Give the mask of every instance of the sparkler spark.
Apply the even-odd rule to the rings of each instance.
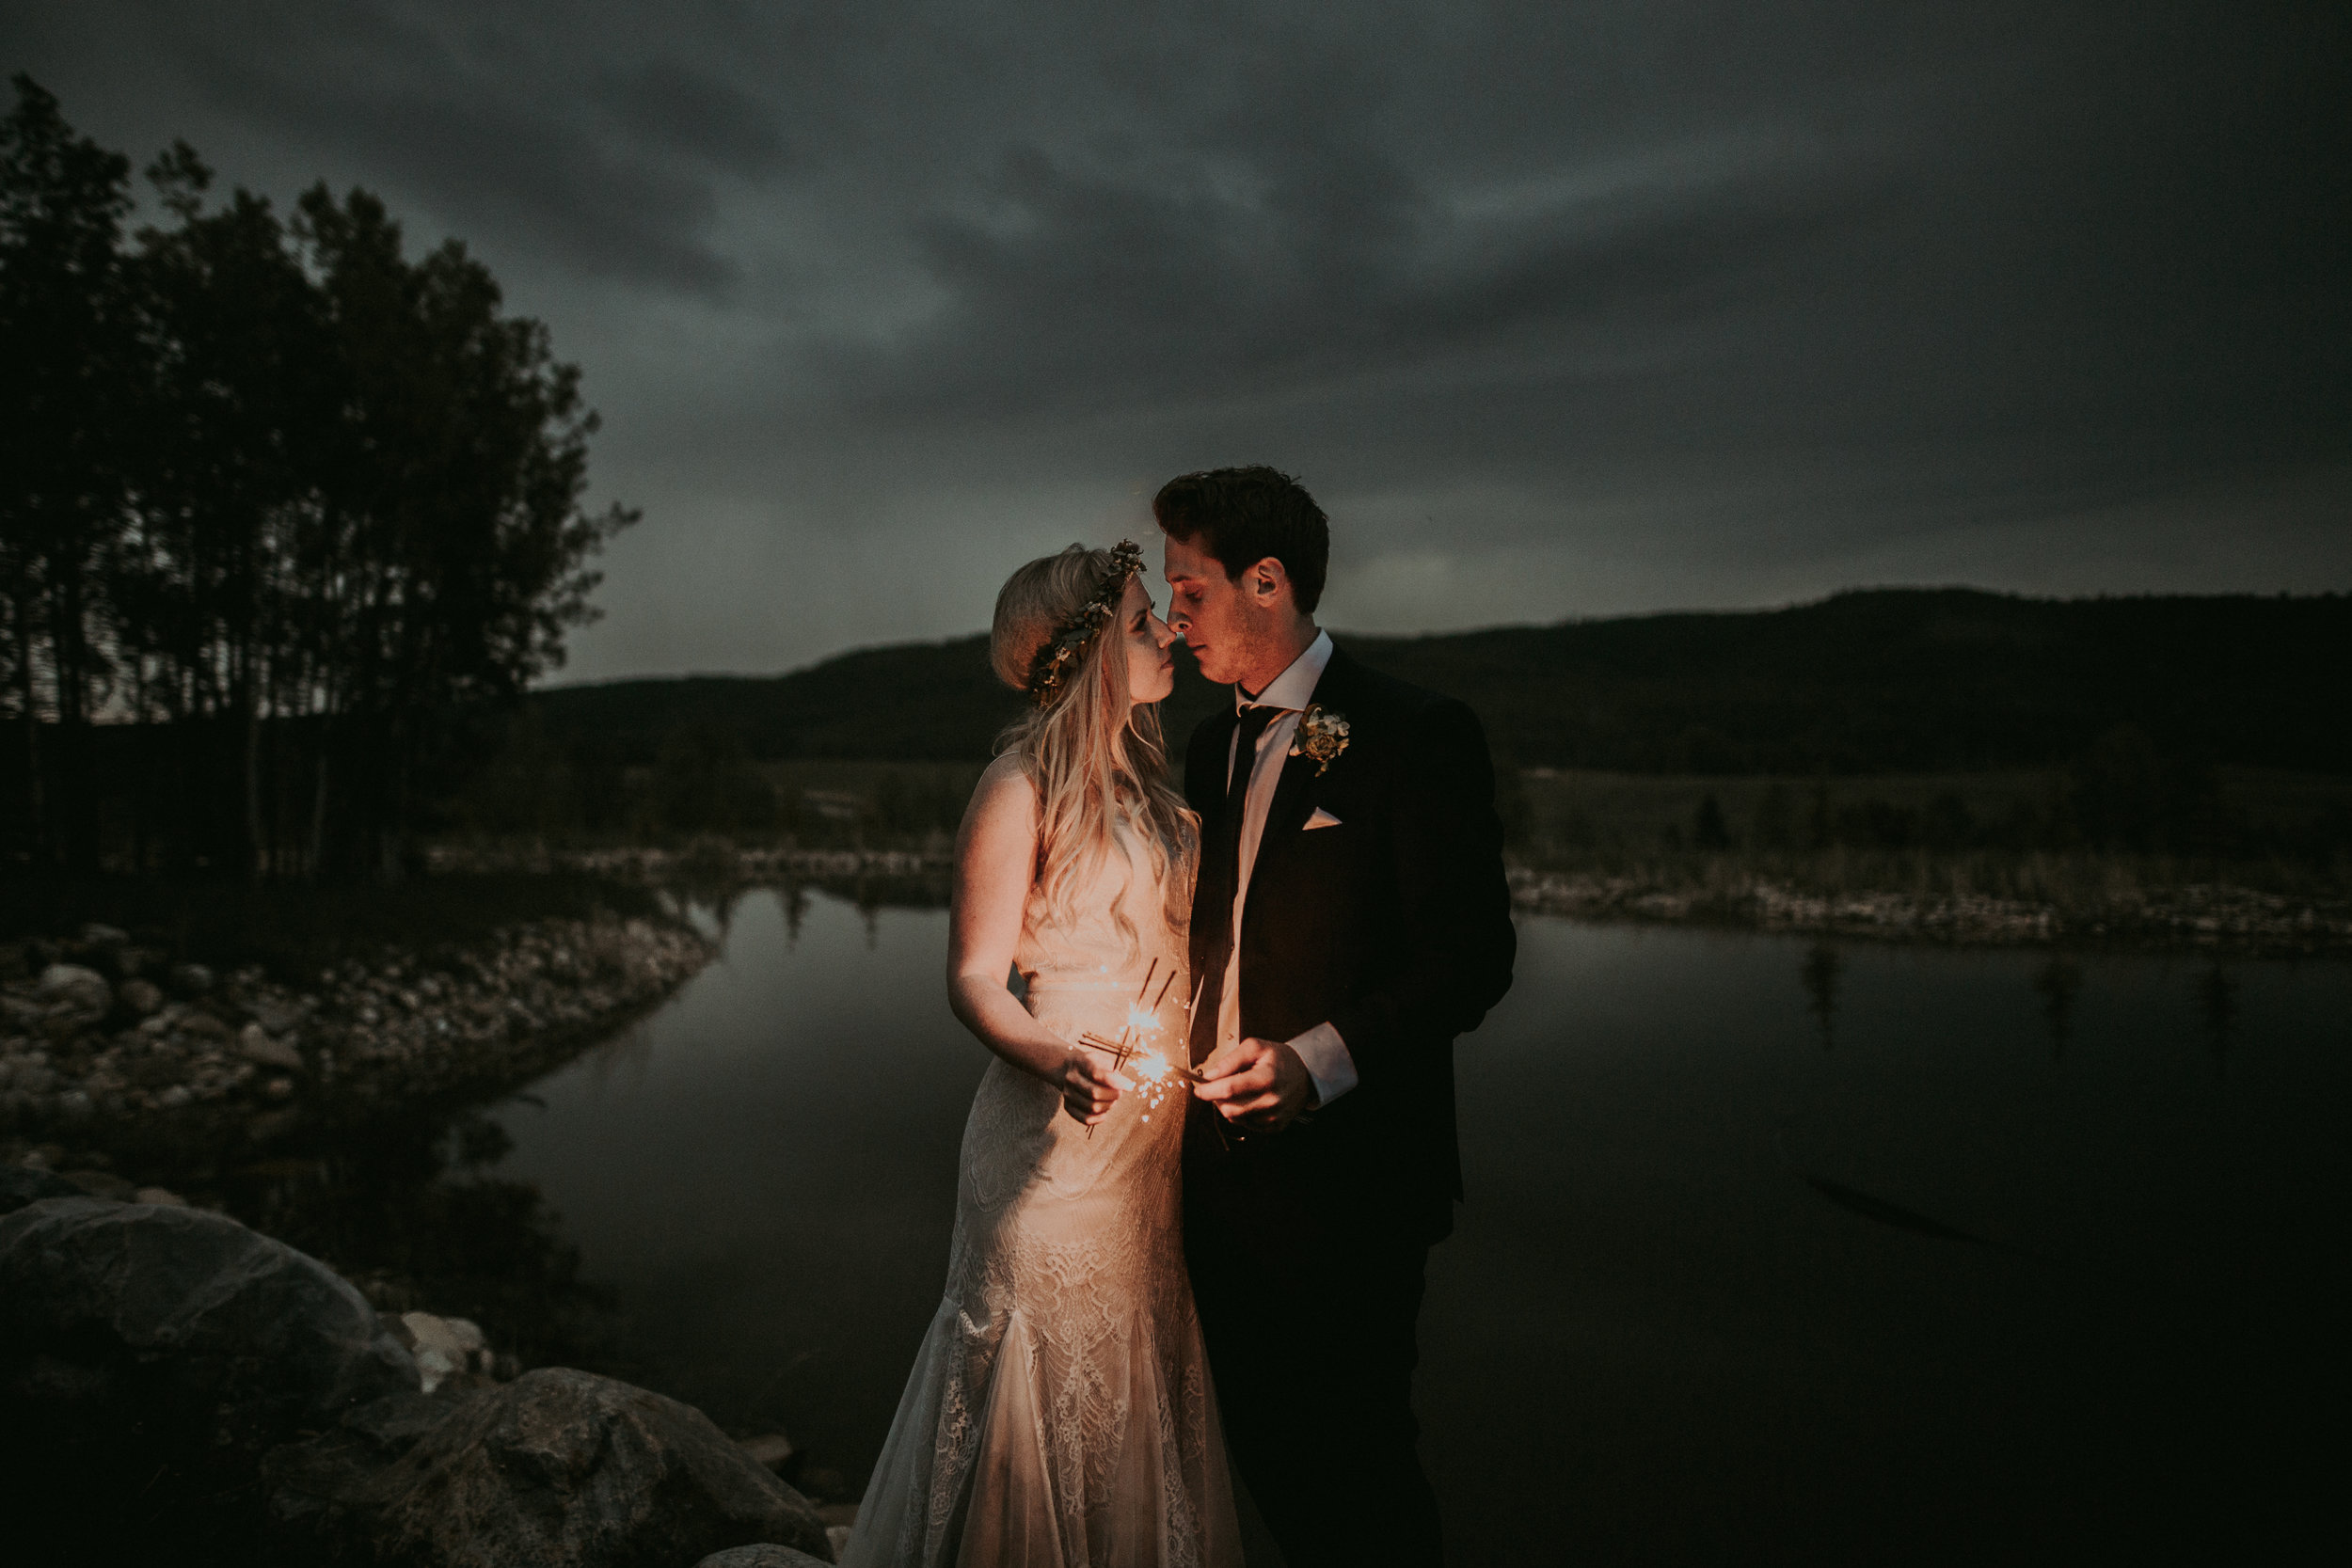
[[[1142,1119],[1148,1123],[1151,1112],[1158,1109],[1179,1084],[1196,1077],[1190,1069],[1173,1064],[1164,1051],[1143,1049],[1145,1042],[1162,1032],[1157,998],[1148,1009],[1141,1005],[1142,994],[1148,990],[1152,974],[1147,972],[1143,986],[1128,1007],[1126,1024],[1115,1041],[1089,1034],[1080,1036],[1080,1044],[1111,1056],[1113,1070],[1123,1073],[1133,1082],[1145,1108]],[[1173,970],[1160,990],[1162,999],[1175,977]],[[1094,1127],[1089,1123],[1087,1133],[1090,1137]]]

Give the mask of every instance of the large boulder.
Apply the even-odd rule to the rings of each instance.
[[[760,1544],[731,1548],[704,1558],[692,1568],[818,1568],[822,1560],[790,1547],[769,1544]]]
[[[269,1533],[277,1549],[265,1555],[292,1562],[331,1552],[337,1541],[360,1549],[355,1555],[366,1561],[364,1521],[373,1517],[377,1494],[389,1490],[385,1472],[406,1455],[421,1439],[479,1393],[465,1392],[432,1394],[410,1388],[355,1405],[343,1413],[332,1429],[279,1447],[262,1458]]]
[[[547,1368],[527,1372],[511,1384],[458,1393],[443,1418],[421,1424],[423,1396],[356,1409],[332,1432],[273,1450],[262,1465],[275,1548],[289,1560],[343,1559],[402,1568],[489,1568],[527,1562],[537,1568],[676,1568],[729,1547],[762,1543],[788,1545],[828,1562],[832,1552],[823,1524],[806,1499],[754,1461],[697,1409],[643,1388],[573,1369]]]
[[[133,1432],[196,1433],[210,1447],[266,1448],[303,1427],[326,1425],[352,1402],[418,1384],[411,1357],[356,1288],[309,1256],[208,1210],[81,1197],[48,1197],[0,1217],[0,1395],[37,1417],[49,1439],[108,1445]]]
[[[8,1528],[28,1538],[76,1541],[92,1560],[246,1560],[239,1543],[252,1540],[259,1513],[254,1476],[262,1453],[302,1432],[328,1427],[352,1403],[417,1386],[413,1361],[356,1289],[315,1259],[207,1210],[50,1196],[0,1217],[0,1469],[19,1501]]]

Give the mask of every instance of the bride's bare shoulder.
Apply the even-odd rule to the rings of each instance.
[[[963,827],[964,835],[1030,831],[1038,798],[1035,785],[1018,756],[1007,754],[994,758],[979,776],[965,814]]]
[[[993,758],[980,775],[974,795],[975,801],[1003,799],[1034,800],[1036,794],[1035,784],[1018,754],[1007,753]]]

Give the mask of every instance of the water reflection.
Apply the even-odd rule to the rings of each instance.
[[[582,1276],[582,1253],[535,1182],[495,1173],[516,1146],[508,1128],[489,1110],[469,1109],[443,1116],[352,1116],[316,1120],[267,1159],[231,1161],[218,1167],[214,1186],[233,1216],[327,1262],[362,1288],[381,1310],[421,1309],[472,1319],[483,1326],[495,1348],[514,1354],[522,1365],[564,1364],[593,1367],[625,1376],[636,1365],[613,1289]]]
[[[1822,1048],[1826,1051],[1834,1047],[1837,987],[1845,963],[1837,948],[1827,942],[1816,942],[1808,950],[1800,967],[1800,979],[1807,997],[1809,1009],[1815,1019]]]
[[[2295,1520],[2324,1490],[2265,1491],[2309,1458],[2285,1437],[2346,1392],[2313,1370],[2342,1311],[2352,1172],[2340,1130],[2352,1106],[2352,967],[2203,966],[2100,955],[1955,952],[1524,918],[1517,986],[1458,1057],[1468,1203],[1432,1266],[1419,1387],[1424,1443],[1461,1561],[1728,1561],[1994,1560],[2034,1544],[2100,1559],[2194,1540],[2216,1519]],[[497,1341],[627,1377],[699,1404],[727,1428],[774,1424],[856,1490],[880,1444],[944,1278],[961,1123],[986,1057],[944,1007],[945,913],[858,885],[731,892],[706,911],[727,949],[664,1008],[505,1101],[415,1126],[353,1126],[250,1182],[272,1227],[420,1281],[421,1306],[479,1317]],[[2208,1055],[2241,1063],[2232,1096],[2210,1094]]]
[[[2237,1016],[2237,984],[2220,961],[2216,960],[2204,971],[2197,985],[2200,1018],[2217,1071],[2225,1069],[2232,1034]]]
[[[2042,1001],[2042,1015],[2051,1041],[2051,1054],[2054,1060],[2062,1055],[2071,1034],[2076,999],[2082,985],[2082,970],[2072,957],[2060,950],[2053,953],[2035,972],[2033,985]]]

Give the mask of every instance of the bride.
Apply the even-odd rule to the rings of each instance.
[[[958,837],[947,989],[953,1012],[993,1053],[965,1125],[948,1278],[841,1559],[844,1565],[1239,1566],[1238,1530],[1210,1376],[1183,1259],[1179,1172],[1187,1086],[1153,1053],[1183,1056],[1187,990],[1185,938],[1198,822],[1160,777],[1164,760],[1156,704],[1173,689],[1173,633],[1153,612],[1134,544],[1108,552],[1074,546],[1016,570],[998,596],[990,646],[995,673],[1033,702],[978,783]],[[1025,1005],[1007,988],[1009,966],[1025,980]]]

